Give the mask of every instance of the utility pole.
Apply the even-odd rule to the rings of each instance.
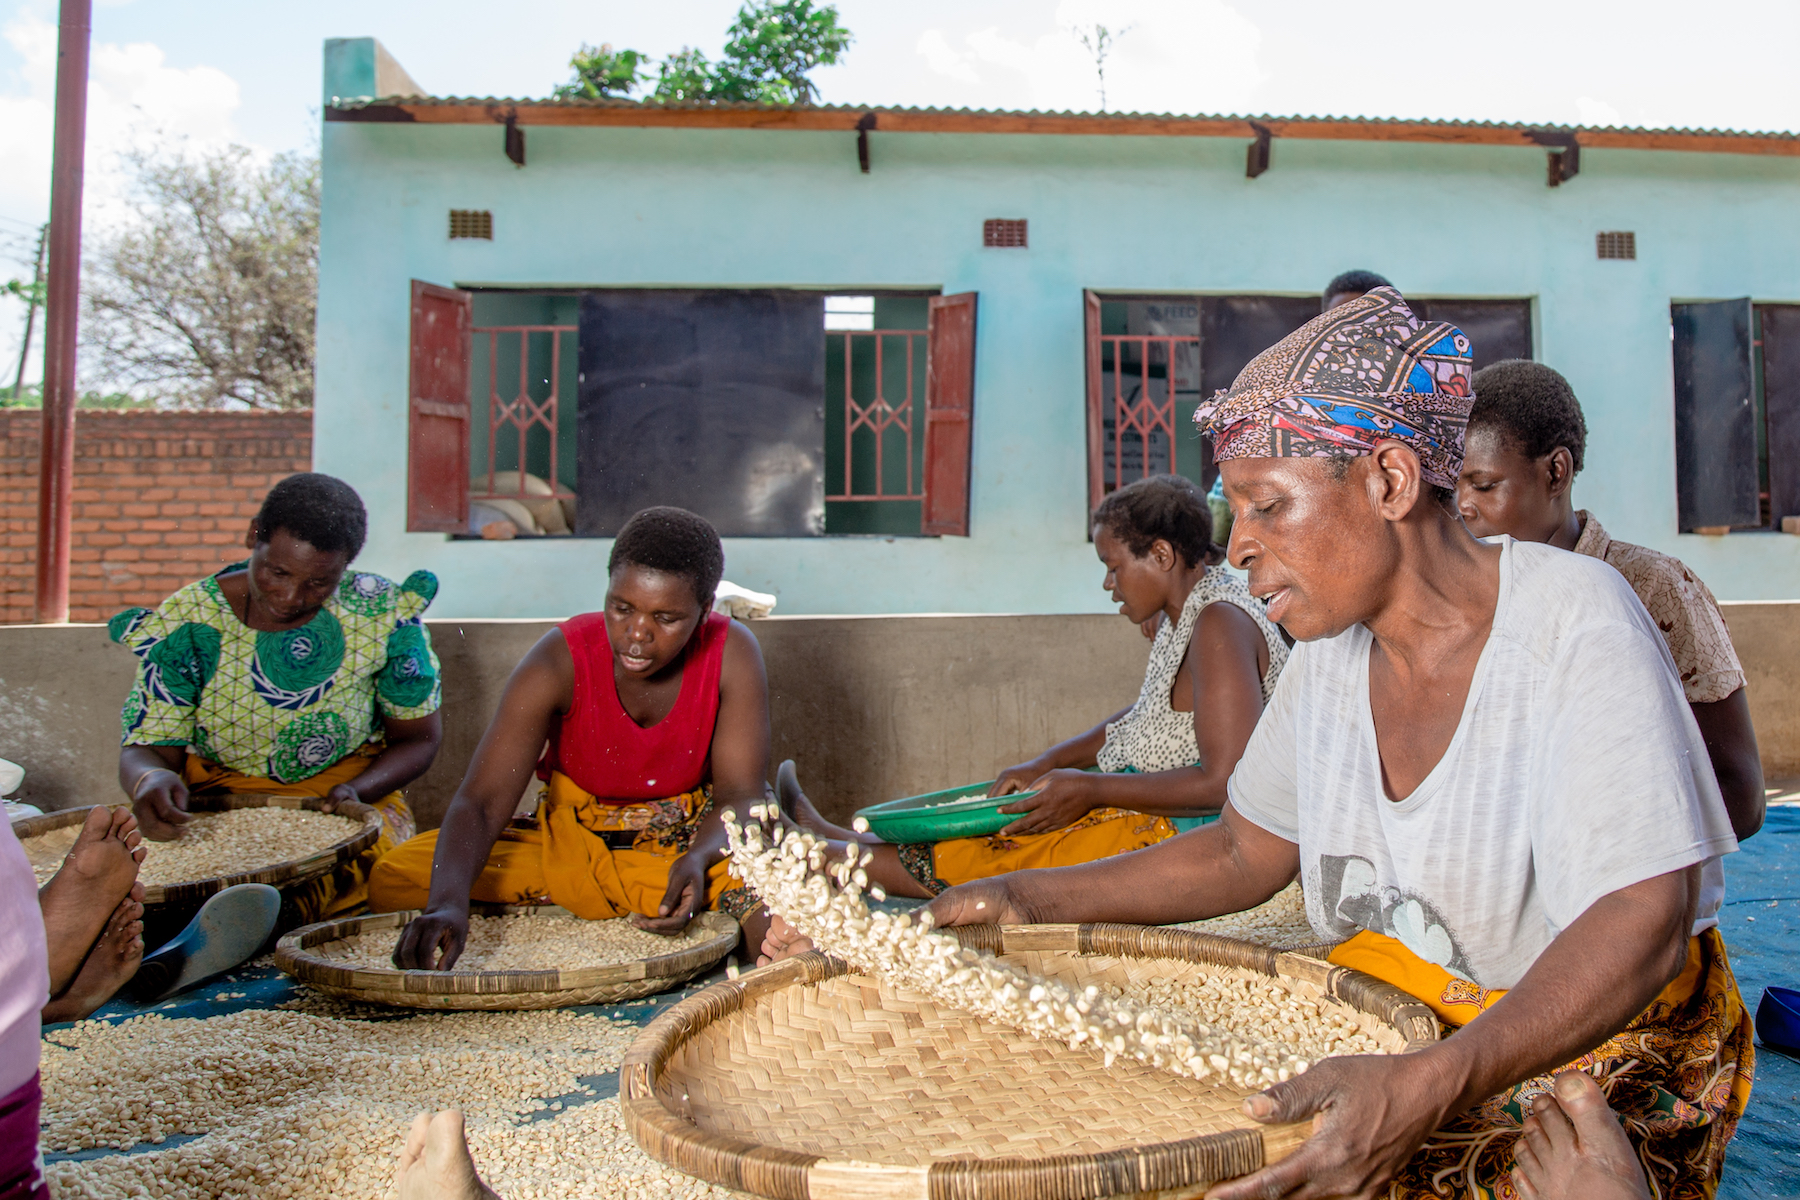
[[[92,0],[61,0],[59,30],[48,275],[40,469],[35,610],[39,623],[68,622],[76,390],[76,364],[86,110]]]
[[[27,317],[13,391],[13,400],[16,405],[22,395],[22,383],[28,360],[34,328],[39,289],[43,281],[44,259],[47,243],[49,224],[41,226],[35,255],[31,294],[27,298]]]

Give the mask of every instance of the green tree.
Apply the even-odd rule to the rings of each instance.
[[[808,76],[816,66],[837,64],[853,40],[850,32],[839,25],[835,4],[815,8],[811,0],[752,0],[744,5],[727,33],[724,55],[717,72],[716,98],[782,104],[810,104],[818,93]]]
[[[306,408],[312,404],[319,219],[319,165],[316,156],[280,155],[263,164],[241,146],[194,156],[154,146],[124,155],[136,175],[132,204],[135,218],[91,240],[84,273],[83,378],[174,407],[284,409]]]
[[[594,47],[584,43],[569,62],[575,76],[572,81],[555,89],[553,95],[560,99],[598,99],[613,96],[627,96],[649,77],[645,69],[649,57],[633,49],[614,50],[610,43]]]
[[[660,65],[657,85],[651,98],[664,103],[677,103],[716,100],[717,70],[701,50],[685,47],[682,50],[665,58]]]
[[[809,76],[814,67],[839,63],[852,41],[852,34],[840,25],[836,5],[815,6],[813,0],[747,0],[728,30],[722,59],[713,64],[702,51],[688,46],[660,61],[650,99],[664,104],[728,101],[779,104],[808,104],[818,96]],[[576,78],[554,90],[558,98],[624,96],[649,79],[645,68],[652,60],[636,50],[613,50],[609,44],[594,49],[585,44],[570,61]]]

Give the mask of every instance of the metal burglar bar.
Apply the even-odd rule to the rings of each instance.
[[[925,331],[904,330],[834,331],[827,332],[828,355],[840,352],[834,342],[840,338],[843,371],[844,461],[842,489],[825,497],[831,501],[923,501],[923,396],[930,338]]]
[[[528,440],[533,429],[542,429],[547,439],[548,468],[544,476],[559,497],[574,495],[558,482],[558,427],[563,335],[577,335],[578,325],[524,325],[473,328],[474,337],[487,336],[489,377],[485,487],[471,498],[523,498],[527,496]],[[542,397],[534,400],[531,343],[532,335],[548,335],[549,344],[548,371],[536,373]],[[496,492],[495,478],[500,469],[500,459],[508,448],[515,461],[516,489]],[[502,344],[515,338],[518,365],[516,381],[509,370],[504,381],[501,376]],[[503,447],[500,434],[511,429],[510,447]],[[502,394],[503,383],[510,394]]]
[[[1101,353],[1101,389],[1089,398],[1097,410],[1091,415],[1105,431],[1103,494],[1150,475],[1176,472],[1176,389],[1179,347],[1191,347],[1187,355],[1197,368],[1200,339],[1191,337],[1144,335],[1104,335],[1099,338]]]

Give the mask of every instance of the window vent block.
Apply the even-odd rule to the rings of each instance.
[[[449,238],[454,239],[474,239],[493,240],[491,210],[449,210]]]
[[[1027,235],[1027,219],[989,219],[984,221],[983,238],[983,247],[998,248],[1026,248],[1028,244]]]
[[[1636,260],[1635,231],[1603,231],[1596,234],[1597,257],[1602,260]]]

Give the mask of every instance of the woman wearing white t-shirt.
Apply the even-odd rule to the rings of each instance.
[[[1250,363],[1229,393],[1200,408],[1235,516],[1229,555],[1299,645],[1228,786],[1230,802],[1218,824],[1103,863],[1004,876],[948,890],[931,905],[940,923],[1113,921],[1164,924],[1249,909],[1301,876],[1314,929],[1341,945],[1332,958],[1409,990],[1460,1032],[1413,1056],[1334,1058],[1248,1102],[1248,1111],[1265,1122],[1322,1117],[1316,1134],[1288,1160],[1208,1193],[1221,1200],[1288,1195],[1432,1197],[1434,1175],[1472,1196],[1521,1195],[1646,1196],[1645,1177],[1586,1133],[1618,1131],[1584,1080],[1564,1079],[1552,1099],[1550,1073],[1571,1062],[1602,1081],[1661,1197],[1710,1197],[1750,1087],[1751,1029],[1715,924],[1723,890],[1718,858],[1737,847],[1701,740],[1662,638],[1622,578],[1603,563],[1531,543],[1478,544],[1459,522],[1452,497],[1471,398],[1469,340],[1452,326],[1424,324],[1386,287],[1321,316]]]

